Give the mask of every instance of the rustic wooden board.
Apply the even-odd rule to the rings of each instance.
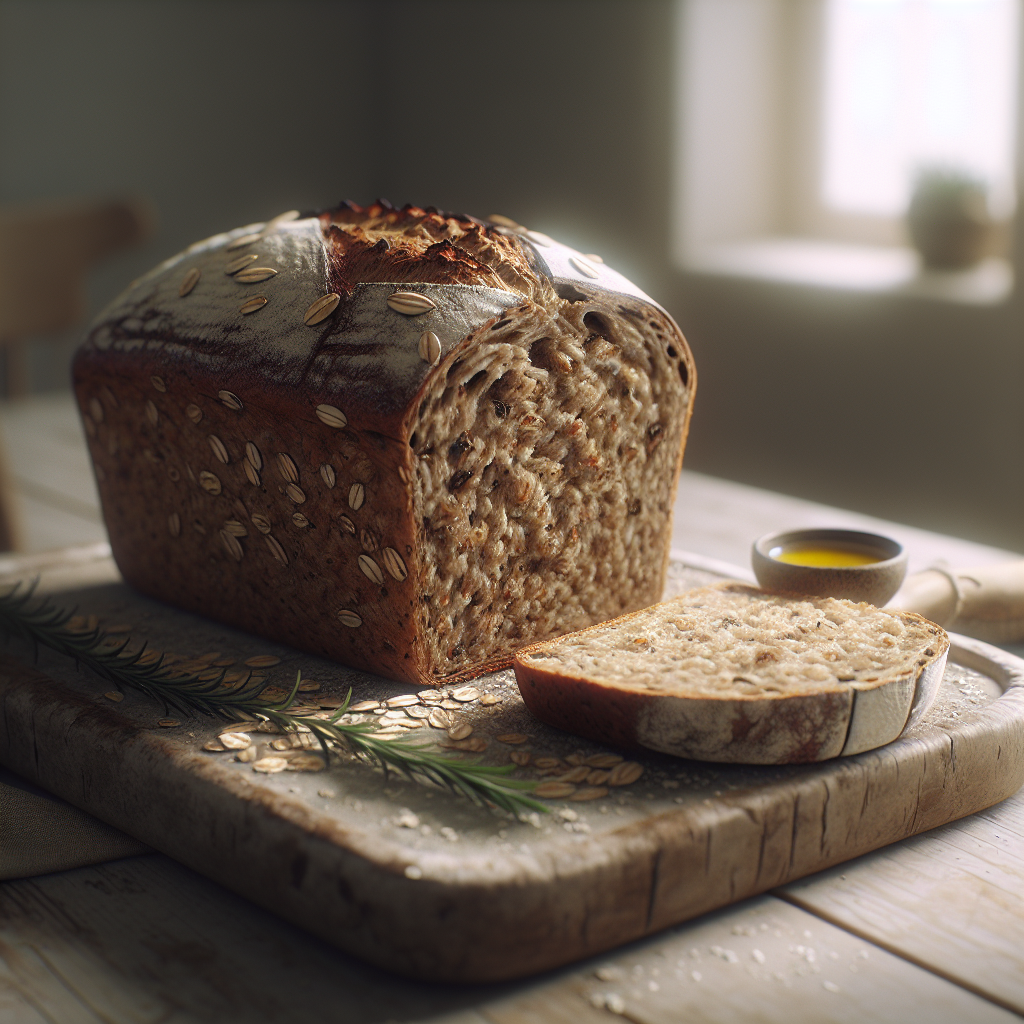
[[[709,765],[649,755],[640,781],[592,803],[557,802],[551,816],[520,822],[349,761],[320,774],[256,775],[249,766],[200,749],[216,727],[201,719],[170,730],[155,726],[165,711],[135,694],[114,705],[101,696],[108,686],[44,652],[36,668],[14,646],[0,666],[1,759],[10,769],[358,956],[412,976],[468,982],[524,976],[605,950],[992,805],[1016,791],[1024,780],[1024,678],[1015,659],[966,639],[956,645],[937,706],[914,732],[881,750],[815,766],[775,768]],[[116,583],[65,594],[62,599],[111,623],[123,622],[157,649],[195,656],[214,650],[242,658],[258,653],[278,654],[283,663],[271,671],[283,684],[298,668],[336,694],[352,686],[358,699],[404,693],[406,688],[275,646],[147,601]],[[508,672],[486,678],[481,687],[502,697],[501,703],[464,712],[480,735],[526,732],[536,755],[598,750],[538,724],[524,710]],[[676,590],[706,582],[710,574],[675,566],[671,585]],[[491,738],[485,757],[506,762],[509,749]]]

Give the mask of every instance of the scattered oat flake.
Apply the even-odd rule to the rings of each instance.
[[[502,702],[502,698],[498,695],[490,693],[484,693],[479,700],[480,704],[486,706],[492,706]]]
[[[288,760],[278,756],[270,756],[259,759],[253,763],[253,770],[257,772],[268,774],[282,772],[286,770],[288,766]]]
[[[412,880],[417,880],[422,878],[423,874],[422,869],[417,865],[408,865],[404,870],[405,877]]]
[[[332,798],[336,796],[335,790],[331,789],[324,788],[317,791],[317,795],[323,798]]]
[[[562,763],[559,758],[551,757],[539,757],[534,762],[537,768],[548,769],[561,767]]]
[[[181,722],[178,720],[170,718],[162,718],[157,723],[158,726],[164,728],[174,728],[180,726]]]
[[[452,711],[455,710],[462,710],[462,704],[454,700],[446,698],[439,702],[440,708]]]
[[[528,742],[529,738],[526,734],[516,733],[498,735],[497,739],[501,742],[510,745],[518,745]]]
[[[400,827],[413,829],[418,828],[420,824],[420,820],[416,814],[407,808],[402,808],[399,812],[395,819],[395,824]]]
[[[624,1015],[626,1010],[625,1000],[617,993],[612,992],[603,994],[603,1006],[610,1012],[617,1015]]]
[[[308,753],[301,753],[290,759],[287,769],[288,771],[311,772],[321,771],[326,767],[322,757]]]
[[[436,708],[430,711],[428,718],[429,724],[434,728],[446,730],[452,726],[452,717],[448,712]]]
[[[487,741],[483,738],[478,736],[467,739],[445,742],[443,746],[454,749],[478,753],[483,752],[487,746]]]
[[[216,740],[209,740],[203,746],[204,750],[212,752],[222,752],[228,749]]]
[[[529,764],[532,756],[529,751],[514,751],[510,753],[510,760],[514,763],[520,766],[524,766]]]
[[[259,655],[248,658],[244,662],[245,665],[252,668],[271,667],[279,664],[281,661],[280,657],[269,655]]]
[[[579,789],[568,798],[575,802],[581,802],[595,800],[607,796],[609,791],[606,787],[587,786]]]
[[[473,733],[473,726],[467,722],[459,722],[448,729],[448,737],[452,740],[462,740],[467,738]]]
[[[120,702],[124,699],[124,695],[118,691],[109,691],[104,694],[105,698],[114,702]]]
[[[463,703],[468,703],[480,698],[480,692],[478,688],[474,686],[466,686],[455,690],[451,693],[451,697],[456,701]]]
[[[576,786],[572,784],[556,781],[542,783],[533,790],[533,795],[543,798],[557,799],[570,796],[576,792]]]
[[[239,750],[247,748],[251,744],[251,740],[249,736],[242,732],[228,732],[220,734],[219,739],[224,748],[229,749]]]
[[[348,710],[352,712],[366,712],[380,708],[380,702],[375,700],[364,700],[350,706]]]
[[[255,746],[251,746],[235,755],[235,760],[239,762],[248,763],[256,760],[257,754],[257,750]]]
[[[569,783],[581,783],[587,780],[592,770],[584,764],[573,768],[565,773],[560,775],[561,781]]]
[[[636,781],[640,778],[644,771],[643,766],[636,762],[626,761],[622,761],[613,768],[607,781],[608,786],[622,786],[629,785]]]
[[[623,762],[624,758],[620,755],[607,753],[590,756],[584,759],[584,764],[597,769],[610,769]]]
[[[419,697],[414,694],[401,694],[387,699],[385,703],[390,708],[400,708],[412,706],[419,703]]]

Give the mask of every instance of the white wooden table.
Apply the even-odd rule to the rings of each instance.
[[[456,988],[407,982],[365,966],[158,854],[0,884],[0,1024],[103,1022],[284,1021],[443,1021],[455,1024],[584,1024],[624,1017],[641,1024],[680,1022],[967,1022],[1012,1021],[1024,1016],[1024,797],[1020,794],[994,808],[550,976],[493,988]],[[683,474],[674,535],[676,547],[745,566],[751,541],[768,530],[799,525],[855,525],[887,532],[907,545],[913,571],[942,558],[962,567],[1005,559],[1009,553],[693,474]],[[0,420],[26,515],[28,543],[32,550],[103,540],[102,526],[74,410],[65,395],[0,408]]]

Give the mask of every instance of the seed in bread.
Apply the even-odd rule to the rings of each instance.
[[[943,629],[913,613],[892,612],[844,600],[772,595],[741,584],[722,584],[689,592],[672,600],[518,652],[513,666],[525,704],[537,718],[561,729],[624,748],[641,746],[679,756],[712,761],[771,764],[811,762],[872,749],[896,739],[931,703],[943,673],[949,642]]]
[[[144,277],[100,315],[75,360],[75,387],[91,428],[89,439],[113,553],[126,580],[145,593],[246,630],[393,678],[435,686],[508,664],[520,646],[651,604],[661,594],[670,539],[671,513],[695,382],[691,355],[672,318],[624,277],[563,245],[465,216],[378,202],[241,228],[193,246]],[[254,524],[251,535],[221,534],[227,520]],[[251,294],[253,268],[276,269]],[[175,538],[169,522],[189,524]]]

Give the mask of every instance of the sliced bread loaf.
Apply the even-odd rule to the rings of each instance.
[[[892,741],[931,704],[943,673],[949,642],[944,630],[915,613],[888,611],[839,599],[772,595],[742,584],[725,583],[688,592],[670,601],[521,650],[514,660],[515,675],[526,706],[540,720],[570,732],[619,747],[645,747],[678,756],[720,762],[774,764],[811,762],[862,752]]]

